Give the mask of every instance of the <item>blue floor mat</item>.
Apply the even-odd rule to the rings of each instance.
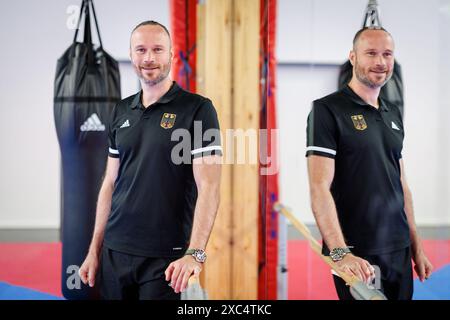
[[[421,283],[418,279],[414,280],[414,289],[413,300],[450,300],[450,265],[447,265],[433,272],[432,276],[427,280],[425,282]]]
[[[52,295],[23,287],[8,284],[4,282],[0,282],[0,300],[64,300],[63,298]]]

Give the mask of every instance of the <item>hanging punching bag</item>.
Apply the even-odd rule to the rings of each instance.
[[[62,164],[61,191],[61,230],[62,252],[62,293],[66,299],[94,299],[98,297],[97,287],[91,288],[84,285],[78,276],[78,270],[86,256],[94,228],[97,198],[105,168],[107,156],[107,132],[109,116],[114,106],[120,99],[120,79],[118,63],[109,55],[103,49],[92,0],[83,0],[77,27],[72,44],[58,60],[54,85],[54,119],[61,152]],[[90,11],[92,11],[100,44],[96,49],[92,41]],[[80,22],[84,15],[84,42],[77,42],[77,38]]]
[[[402,80],[401,67],[399,63],[395,60],[393,74],[391,78],[380,90],[380,97],[398,106],[402,115],[403,115],[404,104],[403,93],[403,84]],[[378,5],[376,0],[369,0],[369,2],[365,14],[362,27],[381,27],[381,23],[377,7]],[[339,89],[343,88],[352,78],[352,66],[349,60],[341,66],[339,75],[338,84]]]

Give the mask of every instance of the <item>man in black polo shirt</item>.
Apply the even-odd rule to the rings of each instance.
[[[130,57],[134,68],[140,79],[142,90],[118,103],[113,111],[109,127],[109,154],[105,176],[99,195],[94,233],[88,254],[80,270],[81,279],[85,284],[94,285],[98,268],[102,298],[107,299],[179,299],[191,275],[198,275],[206,258],[205,248],[214,222],[219,202],[220,164],[221,149],[218,122],[216,112],[210,100],[201,96],[183,90],[169,77],[172,55],[170,35],[165,26],[153,21],[147,21],[138,25],[132,32],[130,42]],[[201,138],[207,129],[212,139]]]
[[[379,98],[380,89],[392,75],[394,60],[394,43],[390,34],[383,29],[364,29],[359,31],[355,36],[349,58],[353,66],[353,77],[347,86],[339,91],[313,102],[313,106],[308,118],[307,137],[307,151],[312,210],[324,241],[322,254],[329,255],[335,261],[340,269],[369,283],[375,275],[375,265],[381,269],[381,289],[388,299],[411,299],[413,291],[411,257],[415,263],[415,269],[421,281],[429,277],[433,267],[425,255],[415,226],[411,193],[406,182],[402,157],[404,131],[402,118],[397,107]],[[333,276],[339,299],[352,299],[349,289],[341,278]]]

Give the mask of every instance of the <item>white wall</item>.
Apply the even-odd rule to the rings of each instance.
[[[438,92],[440,97],[439,102],[441,115],[438,127],[440,133],[438,143],[441,150],[439,158],[440,162],[438,163],[439,171],[439,180],[442,184],[438,192],[439,199],[444,201],[438,201],[443,212],[448,214],[450,186],[450,128],[449,124],[450,118],[450,61],[449,57],[450,47],[450,0],[440,0],[439,17],[439,21],[440,39],[438,60],[441,67],[439,69]]]
[[[378,0],[382,25],[391,32],[396,42],[396,57],[402,65],[405,89],[405,125],[406,135],[403,154],[409,183],[413,193],[417,224],[424,225],[450,224],[449,169],[449,120],[450,61],[448,55],[450,43],[449,12],[449,0]],[[306,133],[306,119],[313,100],[336,90],[338,69],[333,65],[311,67],[295,65],[283,65],[283,63],[304,63],[339,64],[346,60],[354,33],[361,27],[367,0],[278,0],[277,58],[281,65],[278,69],[278,113],[281,139],[280,146],[281,157],[280,188],[280,198],[287,205],[291,207],[299,218],[308,223],[314,222],[310,207],[305,155]]]
[[[59,228],[59,163],[60,159],[53,118],[53,84],[56,62],[72,41],[74,31],[67,28],[66,23],[70,16],[66,12],[71,5],[81,5],[81,0],[43,0],[37,1],[28,0],[2,1],[0,13],[0,68],[1,72],[0,81],[0,157],[0,228]],[[105,0],[95,0],[94,2],[104,47],[115,59],[128,59],[129,33],[138,22],[149,19],[157,20],[169,27],[169,12],[168,1],[154,0],[113,1]],[[130,85],[125,78],[124,91],[128,92],[135,84]],[[122,69],[130,74],[128,66],[124,65]]]

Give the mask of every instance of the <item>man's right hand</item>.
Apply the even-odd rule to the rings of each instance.
[[[99,261],[97,254],[89,253],[88,254],[79,270],[79,275],[82,281],[85,285],[90,285],[88,286],[93,287],[95,283],[95,279],[98,267]]]
[[[350,275],[354,275],[362,281],[366,283],[370,283],[375,276],[375,270],[371,264],[367,261],[350,253],[344,256],[342,260],[335,262],[338,267],[340,271],[344,272]]]

